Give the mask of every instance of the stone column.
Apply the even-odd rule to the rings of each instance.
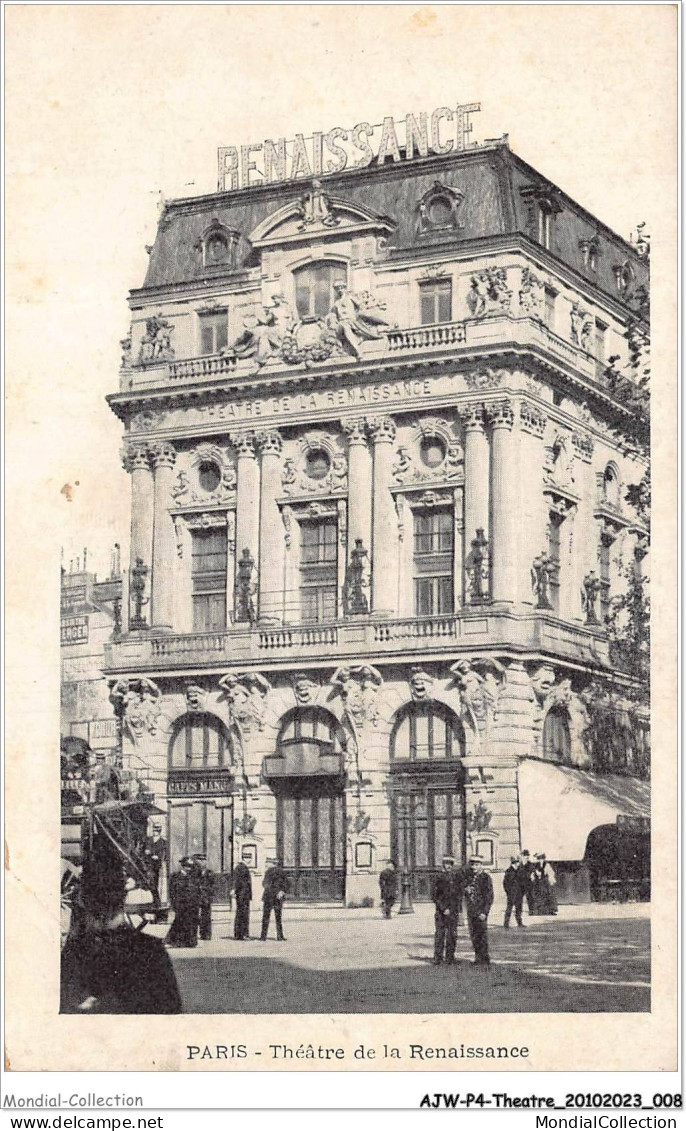
[[[468,569],[472,561],[473,543],[477,536],[477,531],[482,530],[486,541],[490,546],[489,499],[490,492],[489,483],[489,441],[485,428],[484,402],[467,404],[461,413],[464,429],[464,503],[463,560]],[[456,593],[464,588],[463,579],[456,574],[455,585]],[[484,582],[487,591],[488,583],[486,578]]]
[[[255,439],[253,431],[245,431],[229,435],[236,452],[237,494],[235,529],[235,554],[236,568],[245,549],[249,550],[250,555],[258,569],[259,513],[259,487],[260,477],[259,468],[255,456]]]
[[[151,446],[151,458],[154,470],[154,523],[152,565],[152,628],[170,630],[173,624],[173,573],[176,556],[176,542],[173,521],[169,512],[172,500],[173,474],[176,452],[172,444],[164,440]]]
[[[490,403],[487,407],[487,415],[492,428],[491,447],[491,527],[490,548],[491,570],[491,595],[494,602],[514,602],[517,598],[518,555],[517,550],[521,535],[519,505],[519,464],[517,442],[519,437],[513,433],[514,413],[512,402],[506,399]]]
[[[255,442],[261,453],[259,525],[259,619],[261,623],[272,624],[280,622],[283,618],[284,590],[284,544],[283,525],[277,502],[281,487],[281,459],[282,441],[279,433],[273,430],[256,434]]]
[[[347,436],[349,448],[348,459],[348,526],[347,539],[349,548],[353,548],[357,539],[361,539],[365,550],[371,552],[372,506],[372,461],[368,444],[366,423],[364,418],[352,418],[341,423]]]
[[[137,559],[141,560],[150,572],[152,559],[154,509],[153,476],[147,444],[129,444],[123,449],[122,460],[124,468],[131,476],[131,513],[129,574],[135,568]],[[128,626],[131,613],[129,608],[125,606],[123,617],[125,631]],[[149,583],[150,573],[148,573],[148,591],[145,597],[149,598]]]
[[[397,515],[390,490],[396,430],[392,417],[386,416],[367,421],[374,445],[372,523],[372,612],[393,615],[397,605],[398,544]]]
[[[548,546],[548,507],[542,491],[542,472],[544,460],[543,441],[547,420],[545,413],[533,402],[521,401],[519,415],[521,462],[520,466],[521,484],[521,511],[523,528],[526,532],[520,557],[520,576],[519,580],[520,600],[536,608],[538,598],[533,588],[531,572],[534,560],[541,555],[547,556]]]

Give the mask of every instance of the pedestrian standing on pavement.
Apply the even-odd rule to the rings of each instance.
[[[536,854],[537,863],[534,874],[535,884],[535,914],[542,915],[556,915],[558,911],[558,905],[555,892],[556,878],[554,870],[546,858],[545,854]]]
[[[288,889],[287,879],[283,869],[275,858],[268,858],[267,862],[269,866],[264,876],[263,883],[263,908],[261,934],[261,941],[265,941],[267,936],[272,909],[274,913],[278,941],[286,941],[283,934],[282,917],[283,902]]]
[[[252,897],[252,887],[250,871],[244,862],[240,861],[235,868],[232,881],[232,885],[236,901],[236,908],[234,924],[234,940],[245,940],[249,938],[249,927],[250,905]]]
[[[387,919],[391,918],[392,907],[396,901],[398,889],[398,879],[394,862],[390,859],[386,861],[386,866],[379,876],[379,881],[381,902],[383,913],[383,917]]]
[[[513,856],[503,878],[503,885],[506,895],[506,906],[504,918],[504,928],[509,929],[511,916],[513,909],[518,927],[522,928],[524,925],[522,919],[522,909],[524,894],[524,889],[521,875],[522,871],[519,857]]]
[[[494,897],[492,879],[485,869],[484,862],[479,856],[471,856],[468,868],[463,872],[464,894],[470,935],[475,954],[474,965],[490,965],[487,932],[487,921]]]
[[[454,858],[447,856],[442,859],[442,872],[435,877],[432,889],[432,897],[435,907],[434,921],[435,925],[433,965],[439,965],[444,962],[448,965],[454,964],[457,935],[458,916],[462,900],[462,888],[460,874],[456,871]]]
[[[182,857],[179,862],[180,868],[170,876],[169,888],[170,902],[175,915],[166,940],[168,945],[182,947],[196,947],[199,917],[200,893],[196,871],[189,857]]]
[[[533,916],[534,912],[534,879],[535,865],[528,850],[523,850],[520,854],[520,876],[523,894],[527,904],[528,914]]]
[[[196,853],[193,857],[193,866],[196,872],[199,892],[199,934],[201,940],[208,941],[212,939],[212,904],[215,881],[215,874],[207,866],[205,854]]]

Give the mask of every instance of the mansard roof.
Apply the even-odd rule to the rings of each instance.
[[[340,210],[386,221],[387,254],[394,258],[413,256],[468,244],[519,233],[535,240],[536,203],[542,203],[555,213],[554,243],[550,252],[619,302],[617,272],[628,269],[632,282],[626,301],[631,304],[637,288],[648,282],[648,267],[635,248],[512,152],[504,141],[440,157],[434,156],[322,176],[321,189]],[[230,275],[258,265],[260,250],[252,245],[250,237],[271,230],[270,220],[292,213],[313,184],[312,178],[170,201],[165,206],[151,252],[143,291],[195,281],[205,273],[197,252],[204,234],[213,222],[240,234],[230,263],[224,269]],[[459,223],[451,229],[430,231],[422,221],[421,203],[441,186],[459,202]],[[592,243],[596,251],[596,265],[592,275],[583,269],[582,245]],[[303,231],[303,240],[316,233]]]

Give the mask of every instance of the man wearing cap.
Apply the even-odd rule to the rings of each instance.
[[[274,913],[278,941],[286,941],[283,934],[282,919],[282,913],[283,903],[288,887],[286,876],[283,869],[275,858],[267,858],[268,867],[263,880],[263,909],[261,935],[261,941],[266,941],[272,909]]]
[[[462,888],[460,876],[456,871],[454,857],[444,856],[442,862],[443,871],[436,876],[432,889],[432,899],[435,904],[434,965],[453,964],[456,946],[458,917],[462,899]]]
[[[521,880],[521,865],[519,857],[512,855],[510,865],[504,873],[503,884],[507,899],[504,920],[504,928],[509,930],[511,914],[514,909],[516,922],[521,929],[524,925],[522,919],[522,908],[524,893]]]
[[[197,947],[200,894],[196,870],[190,857],[181,857],[179,863],[181,868],[172,874],[169,885],[170,901],[174,914],[174,919],[167,936],[167,945],[182,947]]]
[[[475,954],[474,965],[488,965],[490,961],[487,934],[487,920],[493,901],[493,887],[490,875],[486,872],[483,860],[478,855],[470,856],[469,867],[463,872],[464,886],[464,896],[470,935]]]
[[[145,838],[144,853],[148,867],[154,906],[159,908],[160,902],[160,881],[162,869],[167,859],[167,842],[162,836],[162,826],[160,822],[153,822],[152,829],[152,836]]]
[[[193,866],[196,873],[199,895],[199,931],[200,939],[206,941],[212,940],[212,917],[211,912],[215,878],[214,874],[207,866],[205,854],[198,853],[193,855]]]
[[[397,898],[398,884],[398,878],[393,860],[387,860],[386,865],[379,876],[380,895],[383,914],[383,918],[390,919],[392,907]]]

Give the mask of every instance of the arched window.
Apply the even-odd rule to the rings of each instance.
[[[603,476],[603,499],[606,504],[613,507],[618,508],[620,504],[619,489],[619,481],[616,469],[611,464],[606,467]]]
[[[199,769],[229,765],[233,762],[230,736],[227,728],[218,717],[210,713],[198,712],[182,716],[175,724],[169,748],[169,760],[171,769]]]
[[[305,706],[296,709],[288,713],[282,723],[277,740],[277,756],[283,756],[294,746],[306,747],[316,751],[318,755],[340,754],[344,751],[346,743],[343,729],[334,716],[322,708]]]
[[[465,737],[463,728],[457,716],[447,707],[435,701],[408,704],[398,715],[391,737],[391,760],[396,763],[417,762],[442,762],[463,758],[465,753]]]
[[[298,268],[294,271],[296,306],[299,320],[311,320],[325,317],[332,309],[334,298],[334,286],[338,283],[346,284],[347,278],[347,270],[345,264],[324,261]]]
[[[552,707],[546,716],[543,729],[543,753],[545,758],[551,761],[569,763],[571,759],[571,750],[570,723],[568,711],[564,705],[559,704]]]

